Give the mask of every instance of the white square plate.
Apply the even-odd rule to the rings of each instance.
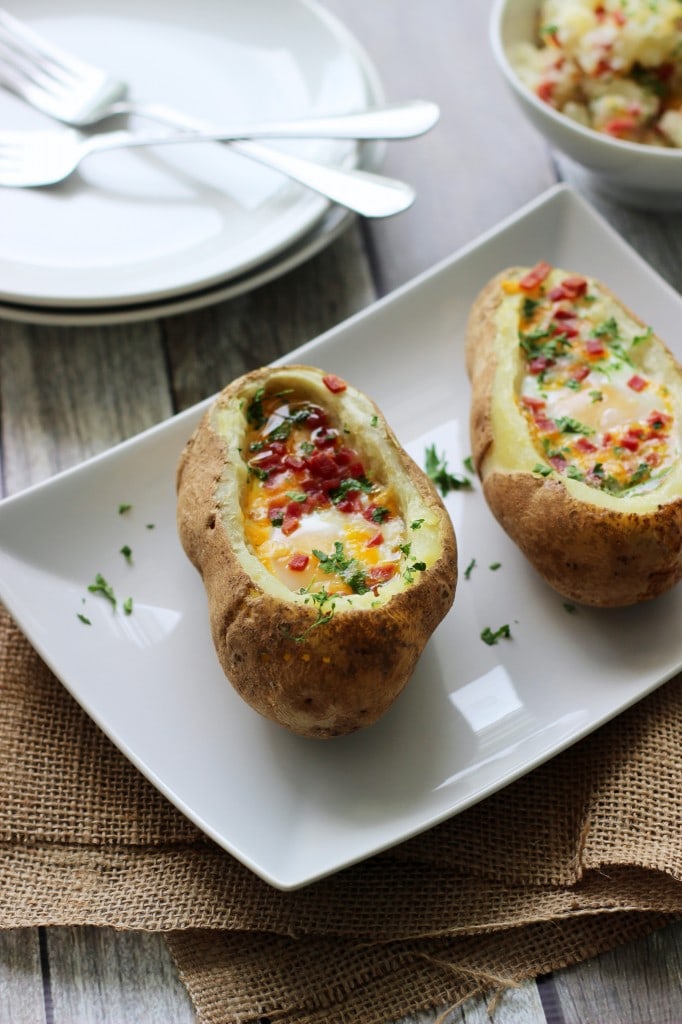
[[[404,694],[378,724],[361,733],[327,742],[301,740],[259,717],[240,701],[221,673],[211,644],[202,583],[180,548],[175,529],[174,470],[180,450],[207,403],[203,403],[107,453],[0,504],[0,595],[41,655],[83,707],[139,769],[205,833],[275,887],[293,889],[360,860],[453,815],[515,779],[593,730],[672,676],[682,666],[682,587],[648,605],[622,610],[566,610],[560,597],[547,588],[493,520],[478,488],[448,498],[459,541],[460,579],[455,605],[430,642]],[[463,364],[463,328],[472,299],[488,278],[507,265],[540,260],[602,278],[680,352],[678,337],[682,300],[581,200],[565,187],[556,187],[461,253],[289,356],[343,375],[374,397],[414,456],[420,460],[431,440],[447,454],[450,469],[460,472],[468,450],[468,383]],[[135,610],[127,616],[86,589],[101,572],[121,598],[133,596]],[[511,638],[489,647],[480,640],[481,630],[511,626]],[[118,553],[125,543],[133,550],[132,566]],[[463,572],[473,558],[477,565],[467,580]],[[121,502],[132,504],[129,513],[118,515]]]

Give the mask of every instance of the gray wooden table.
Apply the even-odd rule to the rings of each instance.
[[[420,196],[412,210],[388,222],[355,224],[327,250],[288,275],[251,293],[193,313],[130,325],[74,328],[25,325],[0,320],[0,427],[3,493],[10,494],[103,450],[215,392],[224,383],[253,366],[270,361],[331,326],[460,247],[563,177],[582,190],[610,221],[677,290],[682,291],[682,217],[630,212],[590,194],[581,175],[556,159],[522,119],[495,70],[486,41],[490,0],[325,0],[364,44],[379,70],[388,98],[430,97],[442,106],[439,128],[419,142],[392,144],[385,165],[387,172],[413,182]],[[191,1024],[195,1015],[159,936],[97,929],[58,928],[0,933],[0,1023],[5,1024],[121,1024]],[[579,966],[525,985],[502,1003],[495,1015],[496,1024],[583,1024],[678,1024],[682,1019],[682,926],[671,926],[653,936]],[[489,1020],[483,1001],[473,1001],[461,1009],[459,1019],[470,1024]]]

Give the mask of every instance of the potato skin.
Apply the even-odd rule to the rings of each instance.
[[[627,606],[652,599],[673,587],[682,577],[682,488],[678,486],[676,497],[641,510],[635,496],[619,498],[622,512],[589,500],[589,493],[579,499],[571,493],[559,475],[543,477],[533,473],[531,465],[514,471],[496,466],[496,440],[493,427],[492,407],[495,388],[501,386],[497,374],[500,353],[495,318],[502,299],[501,282],[526,268],[508,268],[491,280],[478,295],[471,309],[466,336],[466,363],[472,387],[470,426],[473,457],[489,507],[499,523],[550,586],[571,601],[599,607]],[[601,283],[600,290],[611,297],[625,314],[645,329],[645,325]],[[682,470],[674,468],[679,483]]]
[[[380,420],[385,442],[397,454],[404,477],[402,485],[415,489],[423,506],[438,516],[441,543],[439,559],[380,607],[343,608],[340,600],[329,622],[315,625],[319,613],[310,604],[272,592],[252,577],[235,551],[218,498],[218,484],[236,468],[224,437],[213,427],[213,411],[237,403],[244,394],[266,384],[274,371],[264,367],[236,380],[221,392],[182,451],[177,472],[177,522],[181,544],[202,577],[207,593],[211,630],[220,665],[236,690],[251,707],[269,719],[302,736],[324,738],[342,735],[372,724],[390,707],[406,684],[427,641],[452,604],[457,580],[457,549],[451,520],[432,484],[400,446],[375,405],[363,397]],[[275,370],[295,375],[299,370],[323,374],[314,368],[288,365]],[[339,399],[330,393],[327,406],[332,410]]]

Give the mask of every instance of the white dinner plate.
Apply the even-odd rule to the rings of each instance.
[[[454,606],[430,641],[406,690],[381,721],[363,732],[330,741],[304,740],[261,718],[242,702],[221,674],[212,646],[202,583],[180,548],[175,529],[174,470],[181,448],[205,408],[205,402],[114,449],[0,504],[0,595],[39,652],[82,706],[141,771],[209,836],[271,884],[285,890],[301,886],[403,840],[468,807],[557,753],[653,690],[682,667],[682,586],[649,604],[623,610],[576,609],[572,614],[541,580],[490,515],[478,487],[447,497],[459,542],[460,580]],[[374,397],[415,458],[422,462],[427,443],[446,455],[450,469],[461,473],[468,450],[469,395],[463,359],[463,330],[472,299],[487,280],[506,265],[542,260],[599,277],[621,294],[682,356],[679,339],[682,299],[581,200],[565,187],[557,187],[459,254],[289,356],[343,375]],[[101,572],[121,599],[133,597],[133,613],[126,615],[86,589]],[[510,625],[511,637],[489,647],[480,639],[481,631]],[[119,551],[127,543],[133,550],[133,564],[128,566]],[[133,506],[124,516],[117,511],[122,502]]]
[[[0,302],[0,318],[14,322],[44,325],[79,327],[122,324],[147,321],[189,312],[228,300],[272,281],[298,266],[331,244],[347,227],[354,214],[334,204],[306,235],[292,246],[248,272],[207,288],[186,292],[156,301],[131,304],[122,304],[110,307],[94,306],[36,306]]]
[[[329,207],[328,200],[220,144],[205,144],[113,151],[91,157],[65,183],[48,189],[0,190],[0,301],[39,306],[113,306],[177,296],[242,274],[285,249],[309,232]],[[78,0],[64,0],[56,12],[51,0],[25,0],[9,9],[56,43],[128,81],[133,99],[161,101],[189,114],[218,123],[312,115],[364,109],[373,101],[375,74],[363,50],[343,26],[312,0],[220,0],[199,0],[191,7],[179,0],[119,0],[115,5],[95,0],[84,7]],[[266,143],[325,164],[357,165],[359,146],[350,140],[298,140]],[[58,125],[0,88],[0,126],[4,129],[43,128]],[[131,119],[136,128],[150,123]]]

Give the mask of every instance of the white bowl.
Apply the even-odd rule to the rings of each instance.
[[[555,110],[532,93],[521,81],[511,62],[510,53],[519,42],[535,42],[535,29],[539,0],[495,0],[491,17],[490,35],[493,52],[499,66],[516,99],[531,122],[546,138],[550,144],[590,171],[594,185],[614,198],[642,208],[682,208],[682,150],[621,141],[582,126]]]

